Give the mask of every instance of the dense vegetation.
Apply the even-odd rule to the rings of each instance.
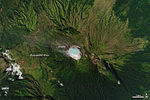
[[[13,99],[8,97],[16,95],[16,99],[20,100],[19,96],[22,98],[29,97],[33,99],[47,99],[49,100],[54,98],[57,100],[129,100],[133,95],[140,94],[150,93],[149,80],[150,65],[149,60],[149,22],[150,17],[149,10],[150,6],[148,0],[128,0],[126,1],[120,0],[57,0],[0,0],[0,45],[4,50],[9,49],[12,56],[15,60],[15,62],[19,64],[24,75],[24,79],[11,82],[7,80],[9,76],[3,72],[9,64],[5,62],[8,60],[1,56],[0,61],[0,87],[8,86],[10,89],[7,97],[4,97],[4,100]],[[82,57],[78,62],[57,51],[57,46],[62,45],[68,46],[73,45],[80,45],[82,52]],[[31,54],[48,54],[48,57],[32,57]],[[119,79],[120,85],[116,84]],[[59,82],[63,83],[62,87]],[[4,91],[0,91],[1,95]],[[134,16],[136,12],[137,16]]]
[[[4,29],[6,30],[10,30],[14,28],[17,28],[28,31],[32,31],[36,29],[34,28],[37,26],[35,26],[37,22],[37,15],[34,9],[34,5],[32,1],[28,2],[18,1],[20,0],[12,1],[11,0],[11,4],[9,1],[5,1],[3,0],[1,1],[3,5],[2,6],[1,11],[2,9],[1,14],[1,24],[2,24]]]
[[[46,10],[47,16],[48,16],[51,21],[52,19],[53,24],[57,27],[56,28],[62,32],[67,33],[76,33],[77,30],[78,32],[78,28],[81,22],[81,21],[85,19],[85,16],[83,15],[89,16],[85,14],[87,14],[89,9],[92,5],[93,0],[81,0],[83,1],[75,0],[77,1],[71,0],[55,0],[57,1],[49,0],[44,0],[43,5],[45,12]]]

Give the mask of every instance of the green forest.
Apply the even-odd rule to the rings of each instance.
[[[150,27],[150,0],[0,0],[0,100],[132,100],[132,96],[150,94]],[[76,60],[69,57],[59,50],[57,46],[64,46],[69,47],[73,45],[76,45],[80,47],[82,54],[81,60]],[[19,79],[12,73],[5,71],[14,63],[20,64],[20,68],[23,79]],[[49,55],[39,57],[31,56],[33,54],[44,54]],[[3,91],[3,87],[9,87],[9,91]],[[5,51],[9,50],[9,56]]]

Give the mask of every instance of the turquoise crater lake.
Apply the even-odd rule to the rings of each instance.
[[[78,55],[80,52],[80,50],[76,48],[70,48],[68,52],[70,55]]]
[[[81,58],[81,54],[80,47],[78,46],[73,46],[68,49],[70,50],[67,50],[67,55],[76,60],[79,60]]]

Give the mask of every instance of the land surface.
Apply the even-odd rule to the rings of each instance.
[[[7,100],[19,100],[30,97],[31,100],[85,100],[131,100],[133,95],[139,94],[141,95],[150,94],[150,61],[150,50],[149,46],[150,34],[149,22],[150,18],[150,0],[0,0],[0,45],[1,49],[0,64],[0,87],[10,87],[7,96],[3,96],[3,91],[0,91],[0,98]],[[9,50],[9,53],[14,60],[13,62],[19,64],[24,78],[25,79],[19,80],[14,76],[15,82],[7,79],[11,76],[5,72],[10,63],[8,57],[1,55],[5,50]],[[65,46],[68,48],[73,45],[78,45],[81,49],[82,55],[81,59],[77,61],[65,55],[58,47],[61,46]],[[32,55],[48,55],[46,56],[30,56]],[[119,80],[120,84],[117,84]]]

